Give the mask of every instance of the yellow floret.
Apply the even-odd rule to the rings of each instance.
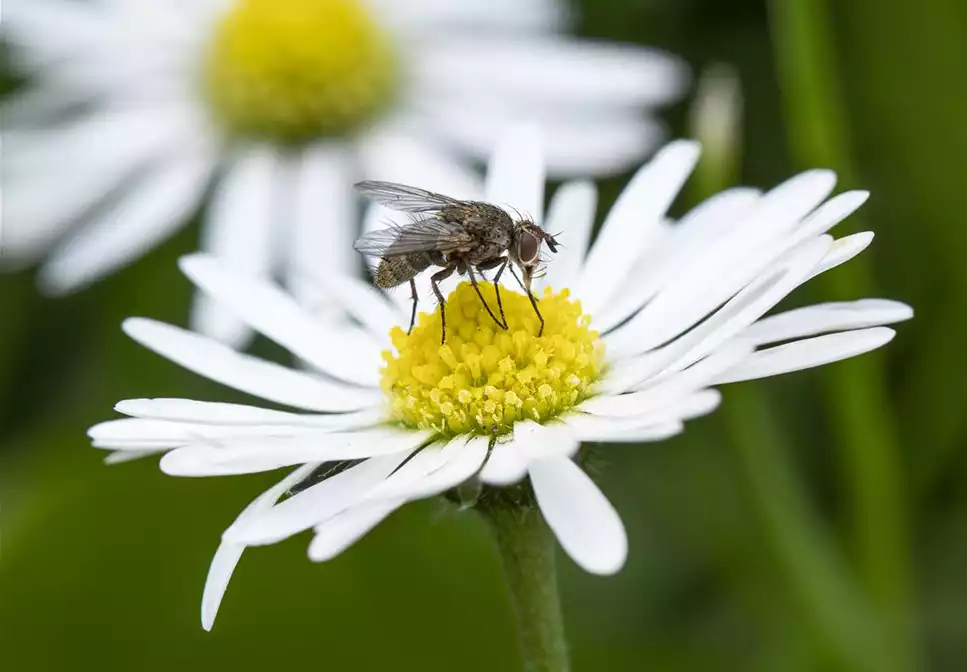
[[[462,283],[447,299],[447,343],[440,346],[441,326],[439,312],[421,314],[410,336],[397,327],[390,333],[394,351],[383,352],[382,388],[388,395],[393,418],[409,427],[435,430],[448,436],[461,433],[496,435],[510,433],[514,423],[525,418],[544,423],[587,399],[602,372],[604,348],[598,333],[590,329],[590,317],[582,314],[580,302],[570,300],[568,290],[555,293],[548,287],[538,303],[545,320],[544,334],[538,338],[539,321],[526,296],[502,289],[501,295],[509,330],[503,330],[489,317],[469,283]],[[484,282],[480,287],[490,306],[497,306],[493,285]]]
[[[400,78],[393,46],[363,3],[356,0],[238,0],[219,22],[209,43],[204,78],[205,94],[212,107],[213,116],[233,134],[262,137],[289,143],[303,143],[322,137],[342,135],[365,126],[395,98]]]

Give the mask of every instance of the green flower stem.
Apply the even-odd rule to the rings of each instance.
[[[556,547],[554,537],[539,510],[523,504],[495,503],[482,509],[482,513],[489,521],[500,553],[513,605],[526,672],[566,672],[570,669],[556,578],[555,557]]]
[[[906,493],[903,486],[900,453],[882,372],[876,357],[868,355],[861,360],[836,367],[829,372],[827,397],[834,429],[839,435],[845,480],[851,492],[858,565],[868,592],[884,617],[886,628],[884,639],[895,645],[899,658],[908,662],[907,669],[915,669],[917,656],[912,638],[911,589]],[[852,182],[853,170],[850,166],[846,124],[840,102],[832,40],[828,32],[831,18],[824,0],[771,0],[771,15],[775,48],[793,156],[801,165],[828,165],[836,167],[847,183]],[[873,286],[871,266],[862,257],[820,279],[816,286],[839,297],[862,296]]]

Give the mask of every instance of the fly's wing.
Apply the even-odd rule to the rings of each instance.
[[[380,230],[370,232],[358,238],[354,244],[354,249],[365,255],[384,257],[390,257],[422,252],[439,252],[445,254],[464,251],[474,240],[461,225],[434,218],[429,218],[405,225],[396,225]]]
[[[465,202],[436,193],[414,187],[393,183],[377,181],[364,181],[354,185],[355,190],[370,200],[394,210],[411,213],[437,212],[447,207],[462,206]]]

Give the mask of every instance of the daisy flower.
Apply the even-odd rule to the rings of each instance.
[[[521,128],[503,139],[490,161],[486,197],[493,203],[513,203],[558,236],[564,247],[550,260],[538,291],[546,327],[538,338],[538,320],[526,297],[508,285],[502,293],[508,331],[495,325],[468,284],[459,285],[447,297],[447,340],[442,346],[439,311],[424,312],[409,336],[409,290],[388,297],[352,277],[330,274],[322,285],[353,320],[322,321],[302,309],[283,290],[200,254],[182,259],[181,268],[200,289],[308,365],[308,370],[292,369],[237,352],[205,336],[143,318],[126,320],[124,330],[139,343],[200,375],[292,410],[181,399],[137,399],[120,402],[115,409],[130,417],[99,424],[89,431],[96,447],[111,450],[111,462],[162,452],[161,470],[178,476],[222,476],[296,467],[274,487],[263,493],[225,530],[206,582],[202,622],[209,629],[229,579],[245,547],[273,543],[310,529],[309,557],[317,562],[335,557],[405,502],[459,490],[487,497],[521,497],[538,507],[566,553],[589,573],[610,574],[622,568],[627,552],[626,532],[615,509],[582,469],[582,442],[650,442],[681,433],[686,420],[711,412],[721,399],[715,385],[777,375],[852,357],[888,343],[895,333],[883,324],[910,318],[911,308],[893,301],[874,299],[815,305],[762,317],[800,284],[852,258],[871,242],[871,232],[834,239],[827,232],[867,200],[865,192],[846,192],[829,199],[836,178],[829,170],[806,171],[766,193],[739,187],[714,196],[674,223],[665,213],[696,163],[700,148],[693,142],[672,142],[640,169],[614,205],[591,245],[597,193],[589,181],[567,182],[556,191],[543,217],[544,163],[536,135]],[[493,306],[493,285],[483,287]]]
[[[358,232],[357,204],[349,185],[360,179],[406,180],[460,197],[479,195],[480,184],[471,163],[486,156],[502,126],[518,118],[541,119],[556,149],[546,157],[552,174],[603,175],[623,170],[655,146],[663,128],[645,112],[680,97],[687,74],[678,59],[650,49],[563,37],[564,5],[554,0],[7,0],[2,28],[20,67],[34,85],[5,105],[5,258],[30,262],[51,249],[38,279],[47,293],[60,294],[82,287],[145,253],[188,221],[207,198],[200,246],[242,272],[280,276],[300,301],[314,302],[313,276],[319,268],[349,273],[356,267],[351,245]],[[237,346],[249,332],[231,315],[201,298],[193,313],[194,327]]]

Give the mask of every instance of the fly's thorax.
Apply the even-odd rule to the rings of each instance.
[[[412,253],[412,254],[382,258],[375,272],[375,283],[378,287],[386,289],[396,287],[412,279],[434,263],[429,253]]]

